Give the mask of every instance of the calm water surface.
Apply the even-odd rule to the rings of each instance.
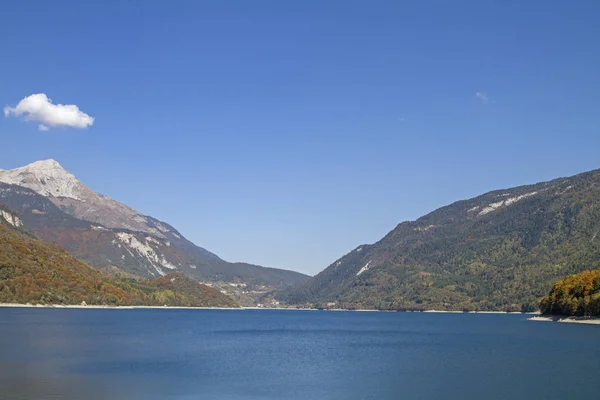
[[[0,309],[0,399],[211,399],[228,400],[257,399],[347,400],[430,399],[600,399],[600,326],[532,322],[520,315],[500,315],[287,311],[135,310],[19,309]]]

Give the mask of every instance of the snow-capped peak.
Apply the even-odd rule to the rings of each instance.
[[[49,159],[37,161],[26,166],[6,171],[0,169],[0,182],[27,187],[44,196],[61,197],[65,197],[80,200],[81,190],[81,183],[70,173],[63,168],[56,160]]]

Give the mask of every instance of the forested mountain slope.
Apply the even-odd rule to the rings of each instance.
[[[117,267],[126,272],[148,278],[161,276],[171,272],[181,272],[190,277],[204,282],[234,282],[274,289],[297,285],[306,282],[309,277],[297,272],[242,263],[228,262],[189,241],[173,227],[166,223],[140,213],[121,203],[93,191],[53,160],[42,160],[14,170],[0,170],[0,202],[17,211],[28,228],[45,241],[58,244],[79,259],[95,267]]]
[[[20,217],[4,206],[0,206],[0,303],[63,304],[78,304],[123,306],[127,305],[235,307],[235,302],[218,291],[177,273],[173,273],[153,280],[134,280],[108,276],[76,259],[58,246],[40,241],[24,229]]]
[[[533,310],[557,279],[600,265],[600,169],[582,174],[533,185],[494,191],[472,199],[457,202],[437,210],[414,221],[401,223],[381,240],[373,245],[363,245],[339,259],[297,290],[282,293],[279,297],[288,303],[321,305],[327,302],[338,302],[335,306],[386,309],[497,310]]]

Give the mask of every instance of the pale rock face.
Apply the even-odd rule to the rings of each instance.
[[[151,242],[157,245],[158,245],[162,244],[157,240],[154,238],[150,236],[148,236],[145,238],[147,242]]]
[[[485,207],[481,211],[478,215],[481,216],[487,214],[496,210],[503,206],[509,206],[519,201],[535,195],[539,192],[535,191],[534,192],[528,193],[522,195],[509,198],[498,202],[492,203]],[[506,194],[502,196],[508,196],[511,194]]]
[[[561,195],[565,193],[574,187],[571,185],[570,185],[568,186],[563,190],[557,193],[559,195]]]
[[[516,202],[528,197],[533,196],[537,194],[537,192],[532,192],[530,193],[526,193],[526,194],[515,197],[510,198],[505,201],[505,205],[508,206]]]
[[[367,271],[368,271],[371,265],[371,261],[368,261],[357,273],[356,275],[358,276]]]
[[[151,241],[146,238],[146,242],[142,242],[130,233],[120,232],[115,235],[123,243],[131,255],[135,252],[140,256],[145,258],[154,268],[160,275],[166,275],[162,268],[172,269],[177,269],[177,267],[166,259],[164,255],[159,255],[150,245],[150,243],[157,244],[160,242],[150,237]]]
[[[0,216],[10,224],[15,227],[19,227],[23,226],[23,224],[21,220],[16,216],[6,211],[2,210],[0,210]]]
[[[419,227],[414,228],[415,231],[418,231],[425,232],[431,229],[437,227],[434,225],[427,225],[429,226]]]
[[[151,222],[150,218],[113,199],[94,192],[78,180],[75,176],[64,169],[57,161],[51,159],[35,162],[26,166],[10,170],[0,170],[0,182],[22,186],[30,189],[46,197],[61,209],[77,218],[96,223],[109,228],[124,229],[148,233],[158,238],[165,239],[169,234],[180,240],[181,237],[156,220]]]
[[[501,202],[492,203],[485,207],[478,215],[484,215],[491,212],[496,210],[501,207],[504,203],[504,201],[499,201]]]
[[[58,162],[52,159],[35,162],[26,166],[6,171],[0,169],[0,181],[6,183],[27,187],[44,196],[65,197],[77,200],[81,200],[81,183],[71,174],[62,168]]]

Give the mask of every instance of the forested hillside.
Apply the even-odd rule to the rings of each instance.
[[[574,275],[569,276],[555,283],[550,291],[541,301],[540,309],[543,314],[574,316],[600,316],[600,269],[593,271],[587,271]]]
[[[339,259],[311,280],[297,289],[280,294],[279,298],[291,304],[323,306],[326,302],[336,302],[336,307],[390,309],[490,310],[529,311],[537,309],[539,302],[557,279],[588,269],[590,265],[600,265],[600,169],[575,176],[532,185],[494,191],[469,200],[460,201],[439,209],[414,221],[403,222],[376,244],[359,246],[355,250]]]
[[[135,280],[106,275],[76,259],[60,247],[40,241],[26,231],[19,223],[13,223],[18,216],[4,207],[0,207],[0,285],[0,303],[65,304],[111,305],[202,306],[236,307],[235,301],[217,291],[176,273],[152,280]]]

